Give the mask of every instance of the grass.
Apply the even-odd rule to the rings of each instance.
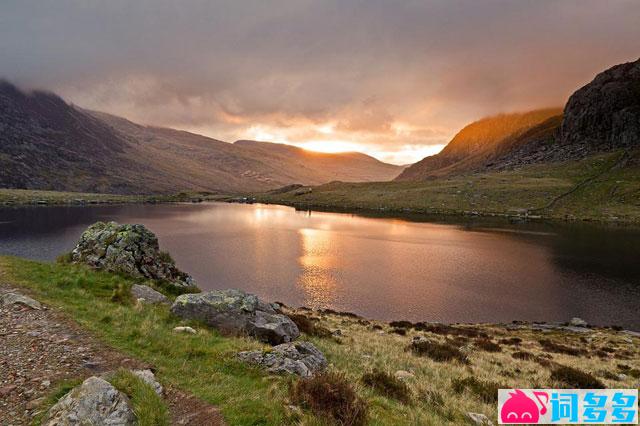
[[[568,388],[591,389],[602,389],[606,387],[602,382],[591,374],[572,367],[559,365],[552,370],[551,379],[558,381]]]
[[[446,362],[455,360],[464,363],[468,362],[467,356],[463,353],[460,350],[457,346],[447,341],[443,343],[431,340],[417,340],[412,342],[408,349],[417,355],[421,356],[425,356],[435,361]]]
[[[196,202],[208,200],[225,200],[229,195],[207,192],[182,192],[177,194],[163,195],[159,194],[153,195],[128,195],[72,192],[37,190],[13,189],[2,188],[0,191],[0,205],[4,204],[9,205],[71,205],[104,204],[145,203],[174,202]]]
[[[478,214],[493,216],[539,216],[552,219],[575,219],[627,223],[640,223],[640,151],[631,152],[631,160],[619,167],[612,167],[623,156],[621,151],[591,156],[579,161],[533,165],[510,171],[482,173],[440,178],[421,182],[331,183],[314,187],[309,190],[278,193],[255,194],[256,201],[292,205],[297,207],[336,210],[366,210],[387,213],[404,214],[417,213],[453,215]],[[593,179],[551,205],[553,200],[569,192],[588,179]]]
[[[482,401],[489,404],[495,404],[498,399],[498,390],[505,387],[495,382],[476,379],[478,378],[471,376],[462,379],[456,378],[452,380],[452,387],[455,393],[460,394],[467,390]]]
[[[153,388],[128,370],[118,370],[113,376],[108,377],[108,381],[117,389],[127,395],[130,399],[133,409],[138,421],[138,426],[167,426],[170,424],[167,406],[159,395],[155,392]]]
[[[612,354],[608,359],[588,355],[575,356],[562,353],[548,354],[538,341],[543,337],[558,344],[580,348],[582,334],[559,331],[540,332],[530,328],[513,330],[501,325],[451,325],[447,335],[421,329],[364,319],[335,312],[282,308],[286,314],[302,314],[310,318],[314,325],[331,331],[341,329],[341,335],[332,337],[304,336],[325,354],[330,364],[329,372],[341,375],[368,406],[368,423],[374,425],[405,425],[426,424],[453,425],[466,424],[466,412],[482,413],[495,420],[495,403],[487,403],[470,381],[458,383],[457,387],[464,387],[461,393],[454,391],[454,381],[472,377],[479,383],[499,382],[505,388],[549,388],[567,386],[559,375],[551,376],[560,364],[594,376],[600,372],[615,369],[625,375],[612,374],[599,380],[609,388],[637,388],[637,379],[630,374],[640,369],[640,339],[612,329],[596,328],[588,330],[589,346],[595,348],[610,346],[628,354],[629,360],[616,361]],[[247,339],[224,337],[200,324],[184,323],[169,314],[164,306],[138,306],[111,302],[112,292],[119,283],[134,283],[116,275],[98,272],[76,265],[42,263],[0,256],[0,281],[22,286],[33,297],[64,313],[112,347],[155,367],[158,380],[166,387],[171,386],[187,391],[219,407],[229,425],[269,425],[296,424],[318,426],[327,424],[327,415],[314,413],[308,404],[293,399],[289,392],[296,380],[289,377],[271,376],[236,361],[235,354],[242,350],[265,349],[263,345]],[[409,405],[362,381],[363,376],[375,369],[385,372],[392,377],[398,369],[412,373],[402,381],[413,396]],[[455,357],[440,362],[405,349],[417,336],[458,351],[468,362],[459,362]],[[497,343],[505,338],[518,346],[503,344],[501,352],[487,352],[476,347],[474,340],[483,335]],[[176,325],[190,325],[199,331],[195,335],[172,333]],[[406,336],[393,333],[394,328],[405,328]],[[525,352],[531,356],[513,358],[517,352]],[[298,401],[302,409],[289,408]],[[447,327],[429,328],[443,332]],[[469,339],[466,343],[453,338]]]

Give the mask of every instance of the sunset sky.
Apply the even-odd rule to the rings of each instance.
[[[396,164],[412,163],[439,150],[464,124],[487,115],[550,106],[561,106],[574,89],[590,81],[597,72],[617,63],[635,60],[640,56],[640,2],[636,0],[525,1],[472,0],[460,1],[302,0],[208,1],[176,0],[100,1],[67,0],[49,1],[3,0],[0,4],[0,76],[25,88],[46,88],[83,107],[109,112],[143,123],[189,130],[227,141],[253,139],[287,143],[322,151],[359,150]]]

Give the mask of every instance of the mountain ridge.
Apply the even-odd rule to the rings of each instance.
[[[261,142],[256,142],[251,147],[226,142],[182,130],[139,124],[124,118],[71,105],[55,94],[39,90],[26,92],[6,81],[0,80],[0,186],[6,188],[131,194],[172,193],[185,190],[230,192],[268,190],[291,184],[316,185],[336,180],[353,181],[391,180],[402,171],[401,167],[384,163],[365,155],[313,153],[296,147],[287,148],[279,155],[266,155]]]

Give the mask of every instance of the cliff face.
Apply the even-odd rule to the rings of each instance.
[[[591,150],[603,151],[613,149],[640,145],[640,59],[634,62],[617,65],[597,75],[594,80],[575,92],[569,99],[566,105],[560,133],[560,142],[564,144],[580,143],[589,145]]]

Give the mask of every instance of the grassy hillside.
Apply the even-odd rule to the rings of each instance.
[[[284,193],[256,194],[256,201],[286,204],[307,208],[365,209],[396,212],[410,211],[414,212],[444,214],[471,214],[520,216],[529,215],[558,219],[580,219],[640,223],[640,149],[630,152],[620,150],[610,153],[597,155],[574,161],[529,165],[513,170],[443,177],[420,182],[348,183],[336,182],[311,188],[297,188]]]
[[[369,425],[466,425],[468,412],[482,413],[495,420],[497,388],[588,388],[603,386],[618,388],[634,387],[640,374],[639,339],[622,332],[604,328],[585,329],[581,334],[559,329],[543,331],[528,324],[492,325],[488,324],[448,326],[424,323],[385,323],[332,312],[286,309],[286,313],[297,315],[296,321],[304,326],[302,339],[311,341],[324,352],[330,364],[330,372],[343,380],[340,392],[351,390],[367,409]],[[299,402],[300,381],[294,377],[272,376],[238,362],[234,355],[239,351],[265,347],[251,339],[224,337],[202,324],[188,323],[199,331],[194,335],[172,333],[173,327],[185,324],[170,314],[167,307],[114,302],[111,296],[116,288],[127,289],[134,281],[115,275],[94,271],[82,266],[42,263],[0,256],[0,282],[19,287],[51,308],[63,313],[112,347],[155,367],[158,380],[165,386],[174,386],[218,406],[229,425],[280,425],[284,424],[325,425],[332,410],[340,407],[341,392],[325,410],[311,409],[312,405]],[[309,398],[324,398],[327,391],[305,396]],[[413,345],[412,340],[417,337],[426,343]]]
[[[482,119],[465,126],[447,145],[440,153],[426,158],[407,168],[396,180],[422,180],[427,178],[457,174],[470,171],[506,153],[522,142],[517,139],[532,129],[554,117],[561,116],[562,110],[558,108],[549,108],[522,113],[504,114]]]

